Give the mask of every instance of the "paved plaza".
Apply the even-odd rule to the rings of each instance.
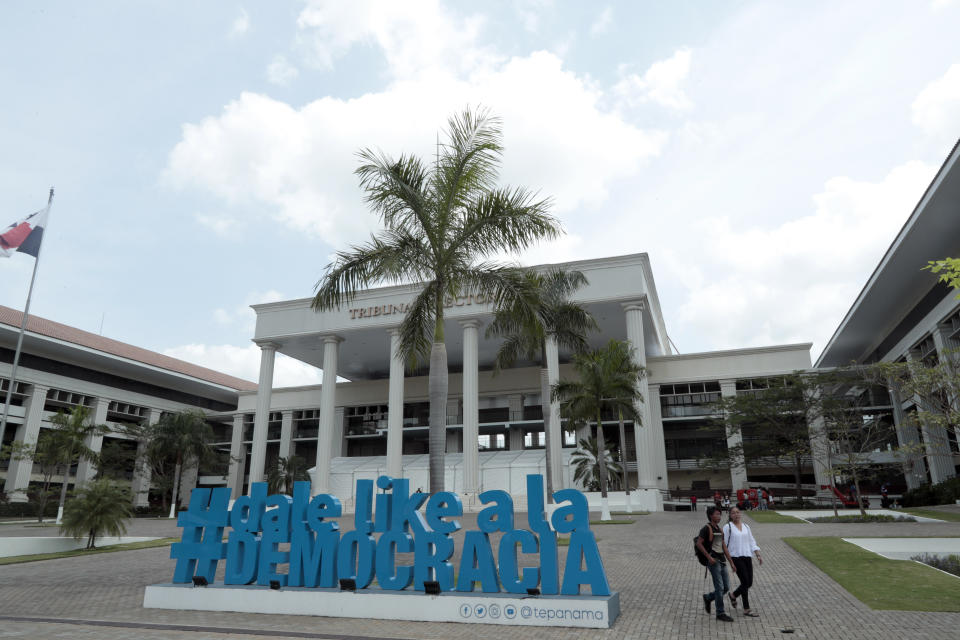
[[[463,640],[494,637],[567,639],[588,637],[593,638],[866,638],[956,639],[960,625],[960,613],[873,611],[857,600],[781,541],[784,536],[946,537],[960,536],[960,523],[808,524],[751,524],[763,550],[764,566],[757,568],[751,602],[762,617],[750,619],[733,610],[734,623],[722,623],[704,612],[700,594],[707,589],[703,568],[693,558],[692,539],[706,518],[703,512],[658,513],[636,517],[633,525],[594,525],[611,586],[621,594],[622,614],[611,630],[587,630],[325,618],[143,609],[144,586],[171,580],[174,566],[167,547],[0,566],[0,638],[246,638],[269,637],[302,638],[456,638]],[[127,533],[133,536],[177,536],[179,529],[169,520],[135,520]],[[0,536],[57,535],[57,529],[0,524]],[[471,515],[463,518],[465,528],[474,528]],[[520,515],[517,526],[525,526],[525,516]],[[793,635],[782,634],[783,629],[794,629]]]

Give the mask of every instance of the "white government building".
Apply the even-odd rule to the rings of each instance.
[[[202,469],[183,487],[226,485],[241,495],[281,457],[300,456],[316,467],[314,492],[334,492],[350,507],[356,480],[385,474],[410,478],[412,487],[428,488],[428,404],[426,371],[409,373],[397,357],[397,326],[418,288],[403,286],[365,290],[346,308],[320,314],[310,309],[310,298],[258,305],[254,339],[262,353],[258,385],[39,319],[31,319],[6,439],[33,440],[55,410],[81,402],[95,408],[98,422],[156,420],[161,412],[197,406],[207,411],[222,449],[231,453],[229,469]],[[714,400],[763,386],[765,378],[811,368],[810,343],[678,355],[671,347],[647,253],[568,263],[590,280],[574,297],[594,315],[602,330],[589,338],[594,347],[614,338],[629,341],[649,374],[643,379],[643,426],[628,425],[625,449],[637,506],[657,510],[668,493],[791,484],[792,472],[774,465],[711,471],[700,460],[729,442],[722,430],[710,425]],[[937,358],[945,349],[960,347],[960,300],[922,268],[928,260],[960,255],[960,153],[955,146],[815,364],[820,367],[905,358]],[[493,310],[488,302],[469,296],[450,301],[445,316],[450,379],[447,408],[446,487],[472,500],[479,491],[504,488],[522,499],[526,473],[546,472],[539,368],[534,362],[495,374],[492,365],[498,342],[484,337]],[[903,417],[915,409],[912,399],[891,398],[873,410],[890,415],[901,443],[922,441],[926,453],[904,462],[878,450],[875,462],[892,465],[906,488],[955,476],[960,457],[956,430],[903,428]],[[277,352],[323,369],[323,385],[272,389],[271,382]],[[552,404],[554,487],[573,486],[569,457],[581,435],[568,430]],[[7,384],[20,314],[0,307],[0,378]],[[32,475],[28,461],[6,469],[5,491],[18,500]],[[548,346],[549,381],[570,376],[569,355]],[[802,479],[810,488],[829,482],[825,470],[811,463]],[[133,478],[139,502],[144,502],[149,478]],[[619,444],[617,424],[604,424],[607,441]],[[83,464],[76,472],[81,482],[94,472]]]

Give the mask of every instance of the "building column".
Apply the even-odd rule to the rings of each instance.
[[[562,429],[561,424],[560,401],[551,401],[549,405],[550,453],[550,464],[551,468],[547,470],[552,479],[552,485],[555,492],[563,488],[563,478],[561,470]],[[547,364],[546,374],[547,378],[546,393],[551,394],[552,387],[559,382],[559,355],[557,343],[554,338],[548,336],[545,341],[545,352]]]
[[[807,415],[808,430],[811,449],[811,455],[815,479],[815,489],[817,496],[823,496],[832,499],[832,491],[823,489],[820,487],[835,485],[835,477],[832,460],[834,443],[830,440],[825,421],[822,411],[815,411]],[[818,387],[814,392],[814,398],[819,406],[820,404],[822,390]]]
[[[650,423],[656,432],[662,434],[655,439],[656,451],[655,459],[659,462],[656,473],[658,487],[662,490],[669,490],[668,471],[667,473],[665,439],[662,418],[662,410],[660,402],[660,385],[652,385],[648,383],[647,397],[645,399],[650,417]]]
[[[898,441],[898,446],[907,450],[906,459],[902,466],[908,489],[913,489],[927,482],[926,462],[924,456],[914,449],[919,447],[920,441],[917,428],[906,420],[902,408],[903,400],[898,392],[888,383],[887,388],[890,395],[893,412],[894,423]]]
[[[181,509],[189,507],[192,491],[198,486],[199,470],[199,462],[194,458],[182,468],[180,485],[178,489],[180,500],[179,499]]]
[[[334,449],[334,438],[336,411],[336,389],[339,343],[343,340],[336,336],[324,336],[323,341],[323,376],[322,381],[320,414],[315,472],[311,489],[312,495],[329,492],[332,453]]]
[[[292,422],[293,410],[283,410],[281,413],[281,433],[279,449],[279,456],[288,459],[293,455],[293,440],[292,430],[293,424]]]
[[[331,451],[332,458],[347,456],[347,444],[344,436],[345,422],[345,408],[341,406],[335,408],[333,444]]]
[[[149,462],[146,458],[149,441],[145,439],[139,439],[137,445],[136,459],[131,484],[131,489],[134,507],[149,507],[149,494],[151,483],[152,470]],[[162,412],[158,409],[149,409],[146,420],[148,426],[154,426],[159,420]]]
[[[249,473],[249,484],[251,488],[254,483],[264,481],[265,461],[273,379],[275,358],[279,345],[271,342],[258,343],[261,349],[261,360],[254,423],[254,429],[251,447],[251,457]]]
[[[243,495],[243,480],[246,452],[246,447],[243,445],[244,415],[240,413],[233,415],[233,423],[231,433],[231,441],[229,467],[227,481],[227,485],[231,490],[234,499]]]
[[[659,489],[659,484],[656,478],[660,465],[656,457],[657,449],[657,438],[663,439],[662,425],[654,425],[649,408],[650,403],[647,377],[642,376],[639,385],[643,401],[635,403],[636,410],[642,417],[642,424],[634,424],[638,470],[638,489]],[[633,349],[634,358],[639,366],[646,367],[645,343],[642,314],[646,304],[642,300],[623,304],[627,333],[627,339]]]
[[[463,366],[462,370],[463,392],[463,422],[462,435],[464,484],[463,489],[464,493],[471,496],[478,492],[480,481],[478,429],[478,336],[479,320],[467,320],[460,323],[463,327]]]
[[[78,464],[77,472],[75,480],[75,487],[79,487],[94,479],[97,472],[97,468],[94,461],[86,460],[81,460]],[[110,400],[105,398],[98,398],[95,405],[92,420],[92,424],[97,425],[105,425],[107,417],[107,412]],[[103,434],[96,434],[85,439],[85,443],[88,448],[96,454],[99,454],[102,448],[103,438]]]
[[[508,396],[509,412],[509,422],[514,422],[523,420],[523,394],[512,394]],[[523,446],[523,432],[521,426],[514,426],[512,425],[508,427],[508,450],[522,450]]]
[[[957,341],[948,337],[947,327],[938,323],[931,333],[940,362],[949,361],[955,369],[959,363],[957,362],[958,356],[955,352]],[[944,460],[943,465],[948,472],[950,477],[954,477],[956,474],[953,462],[953,453],[950,448],[948,432],[948,427],[941,427],[943,431]],[[960,399],[951,393],[949,400],[951,410],[957,413],[960,408]],[[960,424],[953,424],[953,428],[956,440],[960,445]]]
[[[920,425],[931,483],[935,485],[955,476],[955,471],[946,430],[943,426],[922,421]],[[942,340],[938,344],[939,333],[935,330],[932,335],[939,354],[940,349],[943,345]],[[913,354],[909,349],[906,354],[906,358],[909,362],[914,360]],[[921,397],[914,398],[919,409],[923,404]]]
[[[33,385],[25,406],[23,422],[16,430],[14,442],[22,442],[28,448],[24,453],[34,454],[41,426],[44,408],[48,387]],[[20,459],[11,459],[7,472],[4,488],[11,502],[26,502],[28,498],[26,492],[28,488],[32,472],[32,458],[22,458]]]
[[[731,461],[730,472],[732,486],[734,491],[741,488],[747,488],[747,475],[743,457],[741,450],[741,455],[737,456]],[[742,444],[742,433],[738,427],[731,432],[727,430],[726,439],[728,450],[739,448]],[[736,396],[736,380],[721,380],[720,383],[721,394],[722,398],[731,398]]]
[[[387,451],[387,475],[397,478],[403,477],[402,459],[403,437],[404,383],[404,361],[400,351],[400,332],[398,328],[389,330],[390,340],[390,362],[388,408]]]

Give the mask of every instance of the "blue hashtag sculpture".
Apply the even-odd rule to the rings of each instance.
[[[219,560],[225,558],[227,545],[223,541],[223,532],[230,519],[228,507],[231,493],[231,488],[217,488],[213,489],[197,488],[192,491],[188,510],[178,515],[178,526],[183,528],[181,542],[171,545],[170,557],[177,560],[173,579],[173,583],[190,583],[195,575],[202,576],[210,583],[214,581]]]

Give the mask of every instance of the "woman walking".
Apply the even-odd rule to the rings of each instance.
[[[740,584],[729,596],[733,607],[737,608],[737,597],[742,599],[744,610],[744,615],[751,617],[760,617],[751,611],[749,599],[749,591],[753,583],[753,575],[752,556],[755,554],[759,564],[762,565],[762,559],[759,548],[748,525],[742,521],[742,515],[740,509],[735,506],[729,512],[730,521],[724,526],[724,538],[739,580]]]

